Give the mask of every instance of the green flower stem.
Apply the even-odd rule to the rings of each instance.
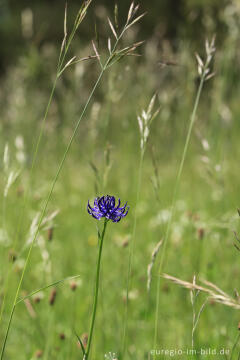
[[[59,177],[73,142],[75,138],[82,119],[86,112],[94,94],[105,72],[113,63],[111,65],[111,61],[114,57],[118,44],[124,33],[127,28],[128,23],[127,23],[120,34],[117,38],[115,44],[104,65],[101,65],[101,71],[84,106],[82,111],[77,121],[67,146],[65,150],[59,165],[48,194],[45,200],[45,203],[41,212],[39,221],[32,241],[27,254],[24,265],[15,295],[7,325],[7,327],[3,342],[0,358],[0,360],[3,360],[10,329],[12,322],[18,299],[19,293],[21,289],[23,280],[25,276],[26,271],[29,265],[32,252],[35,243],[40,230],[41,225],[46,212],[53,193],[54,189]]]
[[[3,341],[2,352],[1,350],[0,360],[2,360],[4,356],[7,341],[12,321],[18,299],[19,294],[25,274],[30,261],[32,251],[38,235],[44,217],[54,190],[56,184],[70,149],[74,139],[77,133],[79,126],[84,115],[99,83],[104,73],[105,69],[103,69],[100,74],[92,90],[77,122],[65,151],[62,158],[53,181],[48,195],[46,199],[45,204],[41,213],[39,221],[32,241],[26,258],[20,279],[17,288],[12,307],[9,319],[8,321],[6,333]]]
[[[85,355],[84,360],[87,360],[88,358],[91,346],[92,339],[95,321],[97,307],[98,299],[99,286],[100,272],[101,259],[103,244],[108,219],[105,218],[104,225],[102,232],[99,237],[99,242],[100,240],[99,247],[99,251],[98,255],[97,268],[95,285],[94,298],[92,315],[90,328],[89,335],[86,352]]]

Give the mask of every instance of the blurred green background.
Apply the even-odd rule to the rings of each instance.
[[[140,3],[142,11],[149,13],[143,20],[140,29],[141,38],[148,38],[154,34],[158,40],[158,46],[161,47],[161,43],[166,40],[170,40],[175,49],[179,47],[179,41],[187,41],[196,47],[200,45],[205,38],[206,32],[214,33],[218,34],[218,45],[221,47],[225,40],[233,30],[239,8],[238,1],[198,0],[164,0],[160,1],[154,0]],[[1,48],[0,52],[1,60],[1,71],[4,71],[8,65],[16,62],[18,57],[29,49],[29,46],[34,45],[40,50],[45,44],[52,44],[56,47],[56,43],[61,41],[62,37],[62,21],[65,4],[64,1],[53,0],[49,1],[1,0],[0,5],[0,31]],[[80,30],[80,35],[81,41],[86,43],[89,39],[94,37],[94,27],[88,25],[95,23],[100,26],[105,15],[113,13],[115,2],[110,0],[108,1],[99,1],[95,1],[94,10]],[[119,13],[120,23],[126,16],[130,2],[128,1],[123,1],[119,4]],[[79,6],[80,0],[71,0],[68,3],[69,7],[70,23]],[[101,30],[100,37],[105,37]],[[26,24],[32,20],[32,24]]]
[[[23,283],[22,296],[55,280],[76,274],[81,274],[75,293],[68,282],[57,287],[57,297],[55,306],[49,306],[50,289],[42,294],[39,302],[34,298],[30,302],[35,314],[29,312],[29,304],[22,303],[17,308],[10,334],[5,359],[24,360],[42,357],[46,360],[77,359],[80,353],[72,330],[74,325],[80,336],[88,331],[97,251],[96,223],[86,212],[86,202],[97,194],[108,193],[119,196],[130,204],[130,215],[117,225],[110,224],[104,247],[102,281],[92,359],[101,360],[108,351],[116,352],[119,360],[123,359],[122,342],[126,301],[126,289],[129,248],[135,211],[137,212],[137,225],[129,308],[127,350],[124,359],[148,359],[153,345],[156,301],[158,256],[154,267],[151,293],[146,292],[147,270],[153,249],[165,233],[178,169],[199,82],[195,52],[205,59],[205,40],[216,35],[216,52],[210,68],[216,75],[204,84],[177,199],[177,205],[165,258],[164,271],[185,280],[192,281],[194,275],[212,282],[239,302],[239,254],[233,246],[234,238],[233,231],[239,230],[239,221],[236,209],[239,205],[240,65],[240,4],[238,0],[150,0],[140,2],[141,12],[147,11],[146,16],[126,33],[121,43],[123,47],[137,41],[146,40],[138,50],[139,57],[126,57],[107,71],[82,122],[54,192],[47,215],[59,209],[59,214],[43,226]],[[29,178],[34,149],[56,72],[56,66],[63,36],[64,1],[14,1],[0,0],[0,150],[2,159],[8,145],[9,155],[8,168],[1,159],[1,178],[2,210],[0,234],[0,301],[6,296],[5,309],[0,329],[0,344],[5,333],[11,304],[29,246],[36,217],[43,206],[53,178],[78,118],[99,73],[99,63],[93,59],[68,68],[59,79],[49,111],[32,178]],[[193,311],[188,290],[180,288],[164,280],[161,285],[157,348],[191,348]],[[196,330],[195,347],[232,349],[238,333],[239,310],[211,302],[205,307]],[[112,35],[107,20],[107,15],[114,21],[114,1],[98,1],[93,2],[73,41],[69,56],[83,57],[94,53],[90,40],[94,39],[102,58],[107,52],[107,38]],[[152,124],[143,164],[142,183],[139,202],[135,210],[140,150],[140,140],[137,117],[147,105],[155,92],[157,96],[155,107],[160,107],[159,114]],[[68,29],[70,29],[80,5],[80,1],[68,1]],[[118,3],[119,13],[118,23],[120,28],[126,19],[130,2],[122,1]],[[4,197],[11,171],[18,175]],[[197,299],[195,311],[199,311],[206,298],[202,293]],[[22,212],[21,232],[17,232],[17,223]],[[27,206],[23,207],[24,197],[29,187]],[[12,272],[5,288],[7,271],[11,268]],[[53,239],[49,239],[49,227],[53,229]],[[238,359],[238,347],[232,359]]]

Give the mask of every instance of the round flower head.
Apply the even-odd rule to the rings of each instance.
[[[114,222],[118,222],[124,217],[128,214],[129,206],[127,208],[127,202],[124,206],[120,207],[121,203],[120,199],[119,198],[118,203],[116,206],[116,201],[114,196],[111,196],[108,195],[104,196],[95,198],[93,207],[90,206],[89,201],[88,202],[87,210],[89,214],[93,216],[95,219],[99,220],[104,217],[109,220],[111,220]]]

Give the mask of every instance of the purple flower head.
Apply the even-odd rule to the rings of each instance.
[[[121,208],[121,202],[119,198],[118,203],[116,206],[116,201],[114,196],[111,196],[108,195],[104,196],[95,198],[93,207],[90,206],[89,201],[88,202],[87,210],[89,214],[93,216],[95,219],[99,220],[104,217],[109,220],[111,220],[114,222],[118,222],[124,217],[128,214],[129,206],[127,208],[127,203],[123,206]]]

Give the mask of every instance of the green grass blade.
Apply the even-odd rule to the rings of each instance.
[[[58,285],[66,281],[70,280],[75,279],[81,276],[82,275],[75,275],[75,276],[63,278],[63,279],[56,281],[43,287],[36,290],[35,290],[29,294],[24,297],[20,299],[16,302],[16,305],[27,299],[40,292],[41,291],[43,291],[53,286]]]

